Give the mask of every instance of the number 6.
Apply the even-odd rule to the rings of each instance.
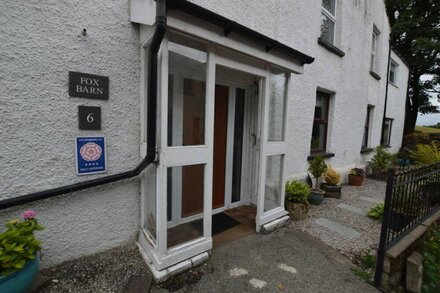
[[[86,119],[88,123],[92,123],[94,121],[93,114],[94,113],[89,113],[86,118]]]

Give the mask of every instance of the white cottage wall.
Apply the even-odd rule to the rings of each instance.
[[[405,104],[407,93],[407,85],[408,81],[409,69],[398,55],[392,50],[391,57],[398,65],[396,77],[396,81],[394,84],[390,82],[389,84],[387,105],[386,118],[392,118],[393,120],[390,142],[390,151],[394,152],[398,151],[401,145],[403,137],[404,122],[405,114]]]
[[[333,158],[326,159],[326,162],[346,174],[351,167],[364,166],[371,156],[360,154],[366,113],[368,104],[375,106],[370,137],[370,146],[374,147],[380,144],[380,140],[386,88],[389,43],[388,39],[390,30],[383,0],[369,1],[365,0],[351,1],[338,1],[336,16],[337,21],[336,46],[345,53],[345,57],[340,57],[316,42],[320,36],[321,0],[308,1],[306,6],[300,1],[281,2],[277,1],[238,1],[231,5],[225,5],[221,1],[209,0],[194,0],[193,2],[240,23],[316,58],[312,64],[306,65],[302,75],[293,75],[289,95],[287,141],[289,145],[289,150],[286,156],[286,165],[288,177],[297,178],[304,178],[308,166],[307,158],[310,154],[310,144],[317,87],[336,93],[331,97],[329,116],[329,124],[327,140],[327,151],[336,154]],[[377,74],[382,78],[378,80],[369,74],[373,26],[377,27],[380,32],[378,51]],[[393,147],[392,151],[397,151],[401,144],[396,144],[397,148]],[[403,120],[401,115],[395,119]],[[398,132],[397,128],[392,130]]]
[[[140,57],[138,27],[129,21],[129,1],[87,1],[83,0],[57,1],[18,0],[3,2],[0,14],[0,115],[1,119],[0,142],[0,175],[1,181],[0,200],[96,178],[103,175],[77,177],[75,171],[74,142],[75,136],[87,136],[104,135],[107,140],[107,155],[108,175],[134,168],[140,160],[139,147],[139,115],[140,111],[139,94]],[[47,228],[38,234],[43,243],[43,266],[50,266],[72,258],[101,251],[134,239],[139,231],[139,180],[130,180],[0,211],[0,223],[17,216],[27,207],[37,211],[41,224]],[[68,97],[68,70],[107,76],[110,84],[108,101]],[[102,110],[102,131],[82,131],[78,129],[77,105],[101,106]],[[84,28],[87,32],[86,36],[80,34]]]

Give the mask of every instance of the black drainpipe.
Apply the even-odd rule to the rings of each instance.
[[[389,79],[388,81],[389,75],[389,70],[391,57],[392,43],[392,34],[390,34],[389,45],[388,63],[387,66],[386,79],[385,77],[386,84],[385,101],[384,108],[383,119],[382,124],[380,144],[383,145],[384,145],[384,141],[383,132],[385,125],[386,114],[387,108],[388,91],[389,83]]]
[[[0,201],[0,210],[27,203],[81,190],[106,184],[134,177],[140,174],[147,166],[156,161],[156,129],[157,107],[157,54],[164,36],[166,29],[166,0],[156,0],[156,16],[155,29],[149,51],[148,78],[147,116],[147,153],[145,158],[141,161],[139,165],[132,170],[91,180],[47,190],[7,199]]]

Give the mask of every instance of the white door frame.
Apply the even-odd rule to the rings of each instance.
[[[159,61],[159,101],[158,105],[159,113],[159,163],[157,167],[156,186],[156,200],[157,214],[156,229],[157,233],[156,244],[152,245],[146,241],[141,244],[147,246],[145,252],[156,268],[160,270],[212,249],[211,225],[212,213],[212,192],[213,154],[214,104],[216,77],[216,67],[219,65],[250,74],[259,79],[258,102],[258,124],[257,129],[261,138],[259,144],[260,149],[259,168],[259,180],[257,203],[257,230],[264,223],[276,217],[285,212],[283,207],[264,214],[264,185],[266,156],[280,152],[285,152],[285,147],[272,145],[272,143],[266,143],[267,139],[268,90],[269,82],[269,70],[250,65],[239,61],[226,58],[216,54],[216,46],[206,42],[207,48],[206,100],[205,117],[205,144],[196,146],[172,147],[167,146],[168,104],[168,32],[162,42]],[[169,249],[167,247],[167,232],[168,228],[167,213],[167,183],[166,176],[167,168],[178,166],[193,165],[196,164],[204,164],[204,186],[203,237],[185,243]]]

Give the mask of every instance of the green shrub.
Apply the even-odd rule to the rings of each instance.
[[[326,171],[327,170],[327,166],[324,161],[324,157],[319,155],[315,157],[310,161],[309,162],[309,172],[314,176],[315,180],[315,188],[318,189],[318,182],[319,178],[321,178]]]
[[[396,155],[394,155],[389,152],[382,146],[377,146],[374,151],[375,153],[369,164],[372,169],[374,173],[379,173],[383,174],[396,163]]]
[[[309,186],[305,183],[293,180],[288,180],[290,181],[287,181],[285,186],[286,200],[287,200],[294,203],[303,203],[307,202],[307,198],[309,194]]]
[[[414,160],[417,163],[422,165],[429,164],[433,164],[439,162],[440,162],[440,147],[439,143],[431,142],[431,144],[420,144],[416,145],[416,149],[415,150],[411,152],[411,156]]]
[[[7,230],[0,234],[0,275],[5,276],[17,271],[24,267],[27,261],[35,259],[36,252],[41,249],[41,242],[36,239],[33,233],[34,231],[43,229],[43,227],[39,225],[36,219],[34,218],[36,214],[32,211],[25,211],[22,216],[23,219],[13,219],[6,223]]]
[[[365,281],[371,283],[373,279],[374,271],[376,264],[376,260],[374,255],[368,250],[363,250],[360,254],[355,262],[359,265],[360,269],[352,269],[353,272],[356,276]]]
[[[378,204],[369,210],[367,214],[368,216],[368,217],[372,218],[376,220],[382,220],[384,213],[384,203],[378,203]]]
[[[426,293],[430,293],[439,292],[440,284],[440,224],[437,224],[431,227],[425,240],[423,244],[423,283],[422,292]]]

